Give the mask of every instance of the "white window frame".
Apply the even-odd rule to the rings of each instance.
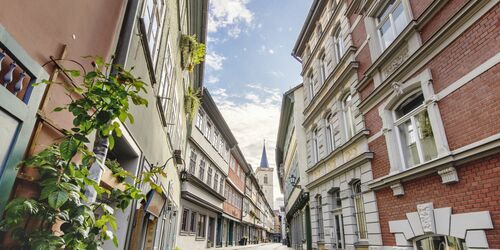
[[[403,12],[402,14],[404,17],[406,22],[403,27],[406,27],[410,22],[411,18],[408,13],[409,13],[409,9],[406,4],[404,0],[394,0],[394,5],[388,11],[387,16],[381,16],[386,7],[390,4],[390,2],[385,4],[376,15],[375,18],[376,26],[376,30],[378,35],[380,46],[383,50],[387,49],[397,38],[401,33],[404,29],[398,32],[395,28],[396,24],[393,18],[393,13],[400,4],[403,8]],[[393,35],[393,39],[387,46],[385,45],[381,30],[382,26],[387,22],[391,23],[390,24],[389,29]]]
[[[339,27],[335,32],[333,36],[334,42],[334,50],[336,62],[337,64],[340,63],[345,51],[344,52],[345,46],[344,41],[342,37],[341,30]]]
[[[327,72],[327,67],[326,56],[325,52],[323,52],[320,54],[319,61],[320,70],[321,84],[325,84],[328,77]]]
[[[423,103],[403,116],[397,119],[396,109],[393,109],[392,113],[394,121],[394,130],[396,135],[401,161],[402,166],[402,170],[409,169],[437,158],[437,151],[435,157],[426,161],[424,158],[424,151],[421,140],[419,138],[418,134],[417,126],[416,117],[423,112],[427,112],[428,117],[429,115],[427,110],[427,106],[424,99]],[[405,155],[406,148],[403,144],[402,137],[399,127],[400,126],[408,121],[410,121],[413,128],[412,132],[415,140],[419,161],[417,164],[410,166],[407,162]],[[418,90],[409,95],[407,95],[394,107],[396,108],[400,106],[404,101],[419,93],[423,95],[420,90]],[[434,142],[437,150],[436,139],[434,138]],[[430,129],[432,130],[432,125]],[[434,136],[434,131],[432,131]]]
[[[312,143],[313,151],[312,149],[313,157],[313,163],[317,163],[319,160],[319,138],[318,134],[319,132],[319,128],[314,128],[312,132]]]
[[[325,139],[327,148],[327,152],[330,153],[334,151],[335,149],[335,133],[334,126],[332,122],[333,116],[333,114],[329,114],[325,119]]]
[[[345,134],[346,142],[350,139],[356,134],[356,130],[355,119],[353,109],[353,98],[352,94],[348,93],[344,98],[342,102],[343,117],[344,123],[344,130]]]
[[[368,239],[368,231],[367,226],[365,206],[363,197],[363,193],[361,189],[361,181],[359,180],[355,180],[350,184],[351,188],[353,201],[355,210],[356,229],[356,233],[358,237],[358,241],[363,241]],[[359,185],[359,192],[355,191]],[[359,199],[360,203],[360,204],[356,202],[356,199]],[[360,208],[358,204],[362,206]]]
[[[151,57],[153,65],[156,65],[157,57],[158,57],[159,47],[162,35],[163,24],[165,15],[166,6],[164,0],[145,0],[144,4],[142,17],[145,28],[145,38],[148,44],[149,54]],[[155,22],[151,20],[156,20],[156,28],[155,26]]]
[[[414,93],[420,91],[423,93],[425,106],[427,111],[434,136],[438,155],[434,160],[451,154],[448,144],[436,97],[434,93],[432,81],[432,74],[428,68],[412,78],[398,84],[396,90],[391,93],[379,107],[378,110],[383,122],[383,129],[387,146],[390,165],[390,174],[395,174],[406,170],[402,162],[405,159],[401,157],[399,142],[395,131],[393,111],[402,101],[406,99],[405,97],[410,96]],[[414,168],[427,163],[422,163],[411,168]]]
[[[309,84],[309,89],[311,101],[314,97],[316,93],[315,92],[314,88],[315,88],[314,78],[314,74],[313,74],[312,70],[310,70],[307,75],[307,77]]]

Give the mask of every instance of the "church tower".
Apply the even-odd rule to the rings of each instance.
[[[259,167],[256,170],[255,175],[263,192],[264,192],[265,197],[270,205],[274,210],[274,201],[273,186],[274,188],[273,179],[273,175],[274,169],[269,167],[266,150],[265,144],[265,140],[264,142],[261,159]]]

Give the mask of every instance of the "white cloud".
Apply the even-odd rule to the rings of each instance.
[[[220,79],[216,76],[210,75],[209,74],[207,81],[207,83],[212,84],[218,83]]]
[[[221,70],[223,67],[223,61],[227,58],[223,56],[216,53],[212,51],[212,52],[207,53],[205,57],[205,63],[214,70]]]
[[[234,38],[238,36],[241,32],[241,25],[250,26],[253,20],[254,15],[247,7],[249,0],[211,0],[210,5],[208,21],[208,32],[213,33],[218,31],[223,28],[230,28],[228,31],[228,35]]]
[[[276,52],[272,49],[270,49],[267,51],[271,54],[274,54]]]
[[[281,97],[280,91],[276,89],[264,87],[260,84],[250,84],[238,89],[238,93],[246,93],[243,98],[237,94],[228,94],[227,89],[220,89],[210,90],[213,97],[230,128],[235,136],[247,162],[251,164],[255,168],[259,166],[262,149],[262,145],[264,138],[266,141],[266,145],[268,160],[271,167],[275,165],[274,151],[280,113]]]

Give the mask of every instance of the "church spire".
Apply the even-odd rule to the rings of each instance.
[[[264,141],[263,149],[262,153],[260,165],[259,167],[264,168],[269,168],[269,164],[268,163],[266,151],[265,144],[265,139]]]

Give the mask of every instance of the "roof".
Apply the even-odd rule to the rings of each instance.
[[[265,168],[269,168],[269,164],[268,163],[266,149],[265,144],[265,140],[264,142],[263,149],[261,159],[260,166],[258,167]]]
[[[327,1],[321,0],[314,0],[305,21],[298,38],[293,48],[292,55],[295,56],[301,57],[304,46],[307,41],[307,37],[312,33],[316,25],[316,22],[319,18],[322,12],[325,7]]]

